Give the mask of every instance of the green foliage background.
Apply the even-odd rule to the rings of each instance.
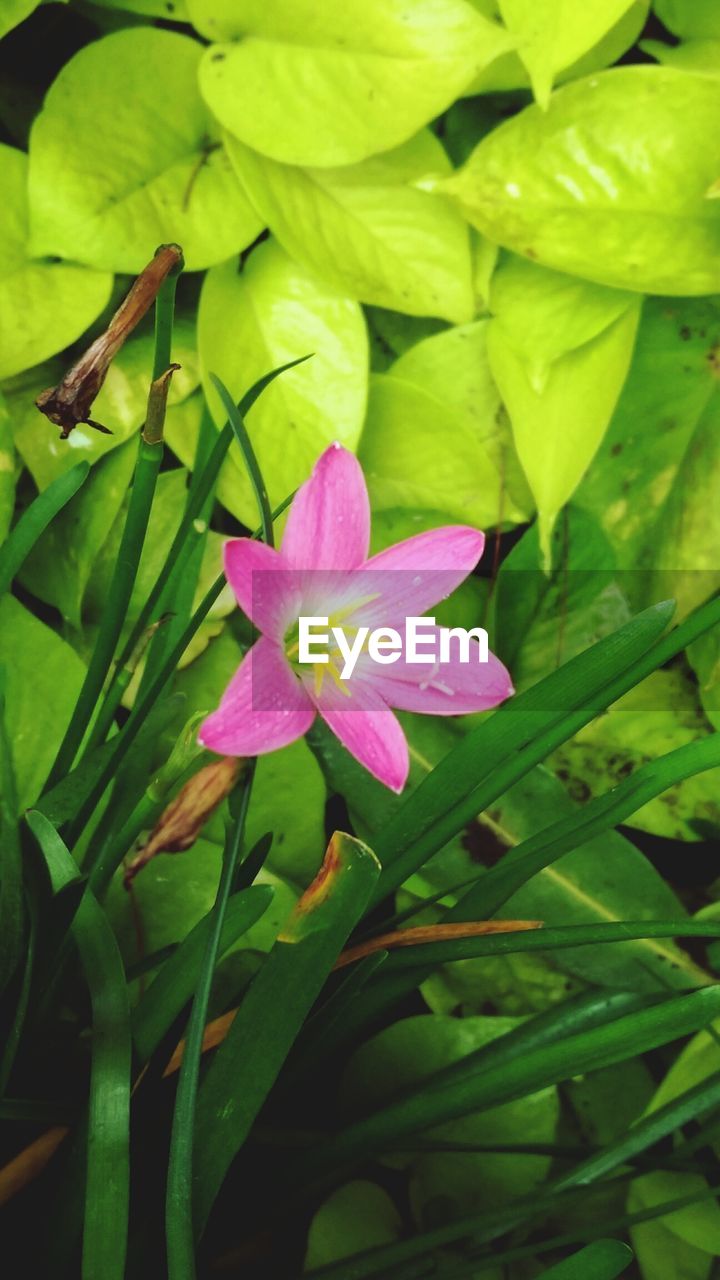
[[[339,5],[308,0],[101,0],[64,5],[2,0],[0,25],[0,530],[4,536],[36,497],[82,460],[91,474],[37,541],[0,606],[0,657],[17,813],[37,804],[57,827],[71,814],[41,800],[102,624],[128,505],[155,344],[149,321],[121,349],[92,413],[113,435],[80,426],[62,442],[32,404],[97,332],[159,243],[180,242],[187,267],[178,289],[165,457],[124,627],[127,638],[164,563],[225,411],[209,377],[217,373],[237,400],[269,370],[314,353],[271,384],[247,415],[247,427],[274,508],[306,478],[315,459],[332,439],[357,452],[367,475],[374,515],[374,549],[438,524],[461,521],[489,531],[487,566],[447,603],[444,621],[486,625],[521,694],[658,601],[673,598],[680,623],[714,597],[720,583],[720,146],[720,6],[707,0],[465,0],[367,0]],[[396,1150],[358,1169],[339,1165],[303,1218],[287,1274],[337,1263],[327,1276],[373,1275],[337,1260],[541,1193],[563,1169],[563,1147],[587,1155],[720,1070],[711,1008],[681,1052],[644,1046],[595,1070],[551,1079],[487,1109],[472,1107],[421,1135],[438,1149]],[[549,951],[475,956],[430,966],[397,1020],[369,1021],[340,1058],[326,1125],[341,1127],[542,1015],[610,991],[647,999],[666,989],[713,991],[717,952],[682,948],[668,936]],[[672,750],[702,743],[720,726],[720,636],[716,624],[565,738],[399,880],[395,905],[432,923],[503,854]],[[624,831],[600,829],[497,902],[501,915],[559,926],[720,918],[714,858],[720,827],[720,769],[706,766],[623,811]],[[327,826],[348,825],[372,846],[400,804],[317,740],[259,760],[244,836],[248,849],[268,831],[274,838],[259,880],[275,892],[217,974],[210,1010],[231,1008],[321,861]],[[549,1203],[544,1235],[584,1243],[596,1218],[634,1246],[636,1272],[649,1280],[711,1280],[720,1258],[717,1158],[709,1138],[699,1165],[661,1159],[588,1198]],[[75,854],[119,829],[157,773],[169,791],[199,758],[187,744],[201,714],[214,707],[249,638],[225,591],[197,630],[137,756],[126,761],[99,829],[85,831]],[[223,858],[223,811],[185,857],[160,857],[141,874],[131,903],[116,877],[103,904],[132,977],[141,959],[181,942],[211,911]],[[240,447],[233,443],[149,666],[163,656],[219,572],[222,536],[257,525],[255,497]],[[414,791],[476,725],[406,716]],[[542,1240],[509,1222],[503,1242],[523,1255],[481,1273],[530,1280],[545,1269]],[[30,1051],[28,1098],[81,1101],[65,1056],[57,1085],[32,1078],[38,1062]],[[571,1275],[618,1275],[629,1257],[610,1245],[580,1259]],[[431,1274],[476,1275],[475,1262],[438,1244]],[[302,1089],[299,1113],[280,1109],[281,1130],[316,1128]],[[139,1214],[127,1275],[144,1274],[137,1253],[147,1225]],[[123,694],[125,712],[145,690],[142,662]],[[31,1125],[8,1138],[7,1157],[39,1131]],[[207,1256],[239,1248],[222,1227]],[[654,1207],[686,1197],[686,1207],[652,1217]],[[26,1097],[16,1076],[10,1098]]]

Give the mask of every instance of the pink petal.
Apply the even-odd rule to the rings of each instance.
[[[282,553],[289,565],[297,569],[347,569],[359,567],[369,554],[370,516],[368,495],[362,469],[354,456],[337,443],[330,446],[319,458],[308,481],[298,490],[290,509],[282,545]]]
[[[398,721],[370,682],[351,680],[344,682],[342,693],[330,676],[325,676],[320,695],[311,694],[322,717],[347,750],[378,780],[396,793],[401,792],[407,779],[409,767],[409,753],[406,739]]]
[[[378,598],[358,612],[357,617],[370,626],[390,625],[409,616],[420,616],[433,606],[449,596],[472,571],[482,556],[485,539],[482,532],[467,526],[446,526],[419,534],[394,545],[369,559],[363,568],[363,585],[369,589],[374,583]]]
[[[303,686],[294,674],[280,647],[262,636],[245,657],[225,692],[220,707],[203,722],[198,737],[202,745],[220,754],[236,756],[252,756],[266,753],[287,745],[303,735],[310,727],[315,717],[315,709]]]
[[[392,665],[380,666],[365,654],[358,662],[353,678],[371,684],[388,705],[403,710],[436,715],[457,715],[490,709],[498,705],[514,693],[510,675],[500,660],[491,653],[487,663],[459,661],[459,647],[453,642],[450,662],[433,664],[408,664],[403,655]],[[438,639],[441,629],[435,628],[435,634]]]
[[[282,555],[265,544],[248,538],[239,538],[225,542],[223,550],[225,574],[242,610],[261,632],[279,641],[283,638],[288,627],[297,617],[300,610],[301,590],[295,571],[290,569]]]

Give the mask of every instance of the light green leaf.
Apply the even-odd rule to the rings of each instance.
[[[662,1224],[682,1241],[694,1248],[715,1256],[720,1256],[720,1206],[714,1198],[708,1196],[691,1205],[662,1216]],[[699,1174],[656,1171],[633,1181],[630,1202],[633,1210],[650,1209],[659,1204],[686,1196],[699,1195],[708,1187],[707,1179]]]
[[[118,515],[132,475],[137,454],[135,442],[129,441],[99,463],[79,492],[55,519],[39,540],[21,571],[20,578],[24,586],[45,603],[57,607],[70,625],[77,629],[81,628],[83,598],[96,559],[99,555]]]
[[[92,0],[93,4],[101,8],[117,9],[124,13],[135,13],[146,16],[177,22],[188,21],[189,17],[186,0]]]
[[[341,1086],[345,1112],[373,1111],[434,1074],[522,1024],[522,1020],[504,1017],[454,1017],[439,1015],[406,1016],[365,1043],[352,1057]],[[549,1158],[483,1153],[412,1153],[399,1153],[403,1164],[409,1166],[411,1199],[418,1220],[422,1221],[434,1201],[451,1201],[454,1216],[483,1207],[496,1208],[521,1195],[528,1194],[545,1179],[550,1166]],[[556,1087],[549,1087],[519,1100],[434,1128],[421,1136],[428,1141],[463,1144],[552,1143],[560,1114]]]
[[[699,38],[720,38],[720,11],[715,0],[655,0],[654,9],[663,24],[675,35],[686,39]]]
[[[660,1218],[634,1226],[631,1230],[631,1239],[637,1262],[644,1280],[708,1280],[713,1267],[712,1256],[685,1243],[667,1227]],[[631,1196],[628,1202],[628,1213],[643,1208],[640,1201]]]
[[[588,0],[580,7],[575,0],[499,0],[499,9],[506,26],[518,42],[518,53],[528,71],[537,101],[543,108],[547,108],[556,72],[573,63],[600,41],[624,15],[631,6],[633,0]]]
[[[629,369],[639,318],[639,304],[633,304],[594,338],[550,363],[527,363],[508,338],[501,322],[491,321],[488,332],[488,351],[491,369],[510,416],[516,449],[538,509],[541,550],[545,568],[551,568],[551,533],[559,511],[571,497],[597,451],[609,423]]]
[[[675,45],[669,45],[657,40],[647,40],[640,43],[643,51],[656,58],[661,64],[689,71],[714,75],[720,75],[720,34],[718,39],[704,39],[692,40]]]
[[[504,492],[503,505],[499,520],[517,521],[529,518],[533,510],[533,501],[515,450],[510,429],[491,370],[487,347],[488,321],[481,320],[469,325],[455,327],[418,343],[401,355],[389,371],[393,376],[412,383],[429,394],[472,426],[479,441],[498,471]]]
[[[557,751],[552,758],[552,765],[566,781],[570,793],[582,801],[606,791],[641,764],[675,747],[707,736],[710,729],[700,706],[696,687],[680,669],[673,669],[654,673]],[[709,838],[720,830],[720,804],[718,800],[720,770],[711,770],[673,787],[640,809],[627,821],[630,826],[675,840],[696,840]]]
[[[643,29],[647,18],[650,0],[634,0],[622,16],[595,45],[568,66],[555,70],[554,81],[561,83],[594,73],[613,64],[632,46]],[[502,55],[480,74],[466,92],[473,94],[491,94],[530,87],[531,83],[526,66],[515,51]],[[472,0],[473,5],[485,16],[500,21],[500,0]]]
[[[0,39],[28,17],[38,6],[41,0],[3,0],[3,10],[0,14]]]
[[[410,7],[397,0],[366,0],[349,11],[307,0],[277,0],[271,5],[249,0],[239,8],[233,0],[188,0],[191,18],[203,36],[221,42],[207,50],[200,66],[200,86],[210,108],[225,127],[251,147],[282,162],[306,165],[339,165],[353,163],[401,144],[447,107],[479,72],[512,44],[505,30],[479,16],[465,0],[416,0]]]
[[[12,419],[15,444],[24,462],[40,490],[81,460],[93,463],[138,432],[144,421],[153,364],[154,339],[151,326],[130,338],[111,363],[105,382],[93,406],[93,417],[111,430],[113,434],[107,437],[85,424],[78,425],[67,440],[60,439],[58,430],[39,414],[34,401],[39,392],[58,383],[65,371],[59,361],[39,367],[7,384],[5,392]],[[173,335],[173,356],[182,366],[172,377],[168,399],[170,415],[175,406],[183,403],[200,382],[195,345],[194,324],[188,317],[176,317]]]
[[[542,264],[604,284],[641,291],[683,295],[713,292],[720,272],[720,206],[705,195],[720,173],[720,136],[714,126],[720,110],[720,85],[713,78],[655,66],[626,66],[566,85],[554,94],[546,113],[534,104],[483,138],[460,173],[437,186],[458,200],[472,224],[491,239]]]
[[[313,352],[312,359],[285,373],[267,389],[248,415],[247,425],[274,507],[306,479],[318,455],[335,439],[353,450],[358,442],[365,412],[368,356],[367,333],[359,304],[342,297],[291,261],[275,242],[260,244],[239,273],[233,261],[211,270],[202,287],[198,324],[198,339],[203,383],[217,425],[225,422],[225,415],[208,374],[217,373],[236,399],[259,378],[279,365]],[[235,516],[254,528],[257,520],[256,502],[242,461],[233,444],[221,476],[220,499]],[[168,423],[167,438],[186,466],[193,465],[194,434],[180,431]]]
[[[0,602],[0,664],[6,668],[6,728],[10,740],[17,786],[19,807],[21,811],[35,802],[47,777],[68,724],[84,677],[84,666],[73,650],[56,633],[39,621],[12,596],[6,595]]]
[[[494,525],[506,518],[521,518],[506,501],[500,473],[473,420],[411,381],[388,374],[371,377],[367,420],[359,455],[364,468],[373,506],[379,510],[403,506],[443,510],[456,521],[469,523],[482,528]]]
[[[720,398],[717,375],[720,340],[720,310],[715,301],[648,300],[645,306],[632,367],[611,424],[594,462],[574,500],[595,514],[614,547],[625,590],[634,607],[663,598],[676,598],[680,616],[712,594],[719,582],[716,548],[720,537],[720,509],[715,497],[720,469]]]
[[[553,574],[542,572],[537,524],[530,528],[505,558],[498,573],[493,594],[494,617],[493,646],[512,673],[515,689],[529,688],[564,663],[628,621],[631,613],[622,588],[622,575],[616,573],[614,553],[597,520],[588,513],[571,506],[555,529],[552,548]]]
[[[188,851],[177,855],[161,854],[148,864],[134,882],[132,900],[123,886],[121,872],[114,878],[107,895],[106,908],[120,945],[126,964],[136,963],[145,955],[181,941],[213,906],[222,863],[222,846],[201,837]],[[240,945],[241,949],[268,950],[296,899],[295,890],[264,869],[254,883],[271,885],[274,896],[262,918],[244,934]],[[139,945],[137,927],[138,919],[142,927],[143,945]]]
[[[242,186],[263,221],[295,260],[349,297],[418,316],[439,316],[458,323],[471,320],[474,308],[468,228],[456,210],[442,198],[419,189],[413,184],[430,173],[448,174],[451,167],[439,141],[426,129],[397,149],[350,167],[312,169],[280,164],[228,136],[225,144]]]
[[[10,377],[46,359],[76,340],[100,313],[109,299],[112,281],[108,274],[73,265],[36,261],[28,249],[27,156],[13,148],[0,144],[3,196],[0,206],[0,378]]]
[[[98,268],[137,273],[146,265],[158,243],[174,241],[182,245],[188,269],[206,268],[250,244],[262,226],[240,190],[214,123],[197,89],[197,68],[202,55],[201,45],[186,36],[150,27],[134,27],[113,33],[83,48],[65,65],[51,87],[31,133],[29,185],[33,252],[73,257]]]
[[[377,1184],[362,1179],[344,1184],[334,1190],[313,1217],[309,1230],[304,1269],[308,1271],[345,1258],[373,1247],[394,1242],[401,1237],[403,1230],[402,1219],[389,1195]]]

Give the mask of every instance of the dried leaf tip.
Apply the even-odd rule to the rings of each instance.
[[[163,283],[170,276],[182,270],[183,256],[179,246],[173,244],[160,247],[151,261],[135,281],[125,299],[114,315],[106,331],[97,338],[66,374],[59,384],[42,392],[35,401],[37,407],[53,423],[61,428],[61,438],[66,439],[78,424],[85,423],[106,434],[110,434],[107,428],[89,416],[95,399],[101,390],[111,363],[124,343],[152,306]]]

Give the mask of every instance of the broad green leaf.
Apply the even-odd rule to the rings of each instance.
[[[137,618],[148,595],[160,572],[182,517],[187,500],[188,473],[179,468],[159,475],[135,582],[126,612],[127,624]],[[89,622],[99,623],[102,618],[120,545],[128,500],[124,492],[121,505],[105,540],[93,559],[86,593],[84,614]],[[194,600],[197,605],[222,568],[222,536],[210,530],[206,535],[205,548]],[[208,617],[214,621],[227,615],[235,605],[229,586],[220,596]]]
[[[521,1020],[504,1017],[453,1017],[438,1015],[404,1017],[365,1043],[352,1057],[343,1080],[341,1096],[344,1114],[366,1113],[417,1086],[443,1068],[466,1057],[521,1024]],[[518,1196],[529,1194],[549,1174],[550,1158],[465,1152],[419,1153],[400,1151],[400,1162],[409,1169],[411,1200],[419,1221],[424,1221],[433,1200],[450,1198],[454,1216],[482,1207],[499,1208]],[[559,1118],[559,1102],[556,1089],[552,1086],[505,1105],[423,1132],[423,1140],[444,1144],[472,1144],[553,1143]]]
[[[48,358],[77,339],[102,311],[109,299],[112,281],[107,272],[90,270],[72,264],[43,262],[28,246],[27,156],[14,148],[0,144],[0,168],[2,172],[3,199],[0,208],[0,379],[10,377]],[[75,258],[81,256],[71,252],[64,256]]]
[[[554,80],[558,83],[564,83],[598,71],[612,65],[633,45],[645,26],[651,0],[634,0],[622,16],[595,45],[570,65],[555,71]],[[493,94],[532,87],[526,66],[517,52],[513,51],[502,55],[480,74],[465,92],[472,94]],[[500,0],[471,0],[475,7],[482,15],[496,21],[500,20]]]
[[[401,1238],[403,1231],[402,1219],[388,1193],[375,1183],[357,1180],[336,1188],[315,1214],[309,1228],[304,1268],[308,1271],[351,1256],[362,1250],[389,1243]]]
[[[207,914],[213,905],[222,863],[222,846],[202,837],[185,853],[157,855],[138,875],[133,886],[133,902],[123,887],[121,875],[115,878],[107,894],[107,912],[116,934],[126,964],[136,963],[146,955],[180,942]],[[283,922],[296,901],[296,893],[280,879],[263,869],[256,883],[273,889],[272,901],[260,920],[243,937],[241,946],[260,951],[269,950]],[[138,944],[137,921],[143,926],[143,945]]]
[[[616,572],[614,551],[594,516],[571,505],[555,528],[552,545],[553,572],[549,575],[542,570],[537,524],[529,528],[501,564],[493,592],[493,646],[512,673],[515,688],[523,691],[602,637],[610,634],[630,619],[630,611],[623,589],[623,574]]]
[[[457,323],[471,320],[474,311],[468,226],[448,201],[417,188],[416,183],[431,173],[447,174],[451,168],[440,142],[425,129],[401,147],[355,165],[341,168],[303,168],[278,163],[227,135],[226,146],[241,185],[260,216],[290,255],[298,262],[344,294],[360,301],[420,316],[438,316]]]
[[[400,507],[412,507],[444,510],[455,520],[483,528],[494,525],[508,517],[523,518],[508,503],[500,473],[471,416],[451,404],[447,404],[423,388],[394,374],[376,374],[371,377],[367,419],[359,451],[373,505],[378,510]]]
[[[720,75],[720,29],[717,38],[690,40],[673,46],[656,40],[647,40],[642,42],[642,50],[657,59],[661,64],[693,72]]]
[[[540,918],[547,923],[575,924],[627,919],[680,918],[684,911],[670,887],[643,854],[618,832],[611,831],[592,839],[544,869],[509,899],[499,914],[508,918]],[[652,939],[604,948],[555,953],[554,959],[558,966],[591,982],[648,991],[706,982],[708,978],[683,950],[670,941]],[[499,800],[492,810],[496,833],[509,847],[571,811],[574,806],[561,784],[542,769],[536,769]]]
[[[705,196],[720,172],[720,140],[714,126],[720,107],[720,84],[712,78],[654,66],[626,66],[564,86],[553,95],[547,111],[531,105],[483,139],[459,174],[436,185],[458,200],[472,224],[491,239],[541,264],[604,284],[646,292],[687,295],[708,293],[716,288],[720,263],[720,205]],[[657,138],[664,138],[669,145],[659,147]]]
[[[306,1181],[308,1177],[320,1176],[383,1151],[401,1148],[404,1138],[427,1131],[429,1127],[459,1119],[517,1099],[578,1074],[622,1062],[707,1026],[720,1010],[720,992],[710,987],[684,995],[677,995],[639,1010],[610,1014],[610,1021],[577,1031],[569,1030],[510,1057],[502,1052],[504,1038],[510,1044],[517,1031],[463,1058],[457,1070],[455,1065],[436,1072],[423,1086],[343,1129],[298,1157],[297,1175]],[[501,1059],[494,1057],[495,1044],[500,1047]]]
[[[367,0],[349,13],[326,6],[320,10],[311,0],[277,0],[272,6],[250,0],[239,9],[233,0],[189,0],[190,16],[202,35],[219,43],[207,50],[200,67],[200,85],[209,107],[227,129],[256,150],[285,163],[326,166],[353,163],[404,142],[454,101],[472,79],[513,43],[505,31],[480,16],[465,0],[417,0],[409,9],[397,0]]]
[[[187,0],[93,0],[93,4],[101,8],[118,9],[125,13],[135,13],[154,18],[162,18],[168,21],[180,22],[188,20]]]
[[[247,994],[227,1036],[210,1065],[199,1091],[197,1113],[196,1162],[197,1226],[201,1231],[230,1163],[244,1143],[257,1114],[268,1093],[343,944],[364,911],[381,867],[370,849],[354,838],[338,831],[332,837],[319,874],[297,904]]]
[[[491,371],[487,348],[488,321],[480,320],[470,325],[458,326],[420,341],[401,354],[389,371],[394,376],[414,384],[432,396],[443,406],[448,407],[474,428],[477,437],[497,468],[504,492],[502,507],[498,514],[501,521],[528,518],[532,513],[532,499],[513,445],[511,431]]]
[[[685,1243],[666,1226],[662,1218],[632,1226],[630,1235],[637,1262],[644,1280],[689,1280],[709,1280],[713,1265],[712,1256]],[[633,1212],[642,1208],[640,1201],[631,1196],[628,1202],[628,1212]]]
[[[720,38],[720,12],[714,0],[655,0],[654,9],[663,24],[675,35],[685,39],[702,38]]]
[[[132,273],[142,270],[158,243],[177,242],[183,246],[186,265],[192,271],[219,262],[250,244],[262,226],[240,190],[214,123],[197,89],[197,70],[203,49],[188,37],[151,27],[131,27],[87,45],[65,65],[51,87],[31,133],[29,188],[32,251],[78,259],[92,266]]]
[[[11,744],[20,810],[35,802],[48,775],[73,710],[84,675],[84,666],[71,647],[46,625],[38,620],[12,596],[7,595],[0,602],[0,664],[6,668],[6,725]]]
[[[632,293],[589,282],[535,264],[514,254],[502,254],[500,262],[492,277],[489,301],[493,328],[501,331],[508,344],[527,367],[532,384],[539,392],[547,380],[549,367],[558,359],[598,338],[638,301]]]
[[[639,305],[635,304],[595,338],[545,367],[541,386],[533,378],[533,372],[512,347],[502,330],[491,321],[488,333],[488,352],[493,375],[509,412],[515,446],[538,509],[539,535],[544,568],[551,569],[551,533],[560,510],[569,501],[596,453],[609,424],[630,366],[639,317]]]
[[[706,736],[710,729],[699,703],[696,687],[679,668],[655,672],[557,751],[550,764],[564,779],[571,794],[583,801],[615,784],[642,763],[670,749]],[[720,806],[718,802],[719,770],[710,771],[685,781],[643,807],[627,821],[630,826],[676,840],[704,840],[720,829]]]
[[[0,39],[4,36],[32,13],[38,6],[41,0],[4,0],[3,11],[0,15]]]
[[[518,42],[518,53],[528,71],[537,101],[545,109],[548,104],[556,72],[573,63],[599,42],[624,15],[631,6],[633,0],[591,0],[580,7],[572,0],[499,0],[500,13],[508,29]]]
[[[708,1196],[692,1204],[663,1216],[662,1222],[667,1229],[688,1245],[717,1257],[720,1253],[720,1206],[715,1199]],[[657,1171],[636,1179],[632,1185],[630,1204],[636,1209],[650,1209],[659,1204],[695,1194],[700,1195],[708,1188],[707,1179],[700,1174]]]
[[[717,377],[717,351],[720,346],[720,310],[714,300],[697,301],[648,300],[642,318],[632,367],[605,439],[574,501],[595,514],[615,549],[618,569],[624,570],[623,587],[634,608],[667,595],[676,598],[680,615],[711,595],[719,583],[716,548],[720,534],[720,513],[714,496],[720,469],[719,439],[720,401]]]
[[[152,371],[154,342],[150,327],[128,339],[111,364],[105,382],[93,405],[92,417],[113,431],[109,437],[85,424],[78,425],[67,440],[61,440],[57,429],[38,413],[34,401],[39,392],[59,382],[65,371],[59,362],[41,366],[7,384],[6,395],[11,417],[16,448],[41,491],[55,478],[83,459],[93,463],[125,441],[143,426]],[[169,414],[186,400],[200,382],[195,346],[194,323],[187,317],[176,317],[173,334],[173,355],[182,367],[173,375],[168,396]]]
[[[633,1259],[632,1251],[625,1243],[611,1239],[595,1241],[570,1257],[544,1271],[542,1275],[548,1280],[614,1280],[626,1272]]]
[[[236,399],[261,376],[283,363],[314,352],[312,359],[282,375],[267,389],[247,417],[247,428],[268,486],[271,505],[276,506],[306,478],[320,453],[335,439],[351,449],[357,446],[365,410],[368,354],[366,330],[360,305],[341,296],[292,262],[278,245],[270,241],[256,248],[240,273],[231,261],[209,272],[202,288],[198,324],[198,340],[203,382],[217,425],[223,425],[226,416],[208,376],[217,373]],[[224,506],[253,529],[257,522],[257,507],[244,466],[234,444],[221,476],[219,495]],[[188,467],[193,465],[194,433],[181,433],[170,421],[167,432],[169,442]]]
[[[133,472],[137,451],[135,443],[128,441],[96,466],[78,493],[55,519],[37,543],[22,569],[20,577],[24,586],[45,603],[57,607],[65,619],[77,630],[81,628],[83,599],[95,562],[100,555],[124,500]]]

